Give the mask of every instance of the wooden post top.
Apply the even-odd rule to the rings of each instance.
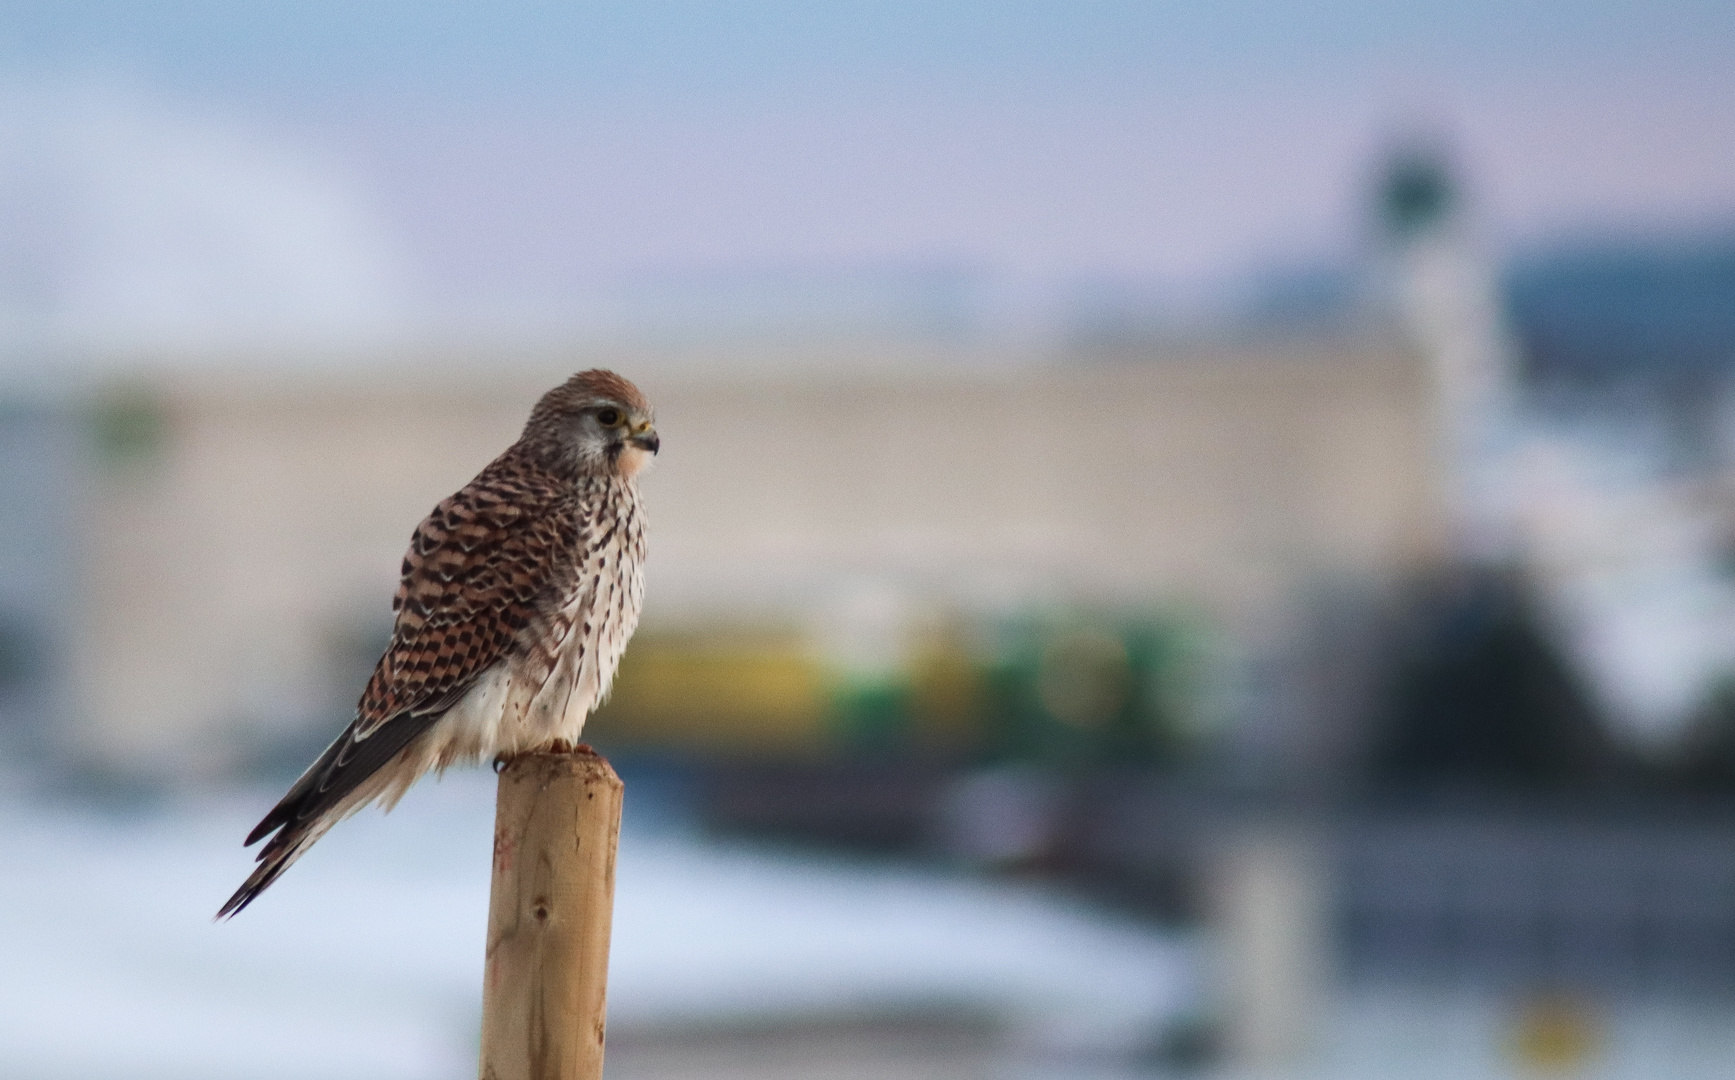
[[[500,764],[484,991],[480,1076],[485,1080],[600,1080],[605,1036],[606,984],[617,846],[623,786],[608,761],[583,744],[522,754]]]
[[[608,760],[586,743],[570,746],[563,743],[557,743],[548,748],[519,754],[497,763],[495,772],[514,783],[529,779],[537,779],[545,783],[561,777],[569,777],[621,786],[621,781]]]

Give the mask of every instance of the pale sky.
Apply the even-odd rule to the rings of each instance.
[[[1695,232],[1735,226],[1735,3],[1277,3],[619,3],[286,2],[266,5],[172,2],[0,4],[0,64],[16,93],[96,84],[132,132],[147,156],[154,124],[189,134],[182,157],[240,155],[225,177],[301,176],[297,206],[332,203],[308,235],[354,236],[354,250],[333,254],[382,298],[411,321],[464,309],[579,321],[590,296],[672,276],[953,266],[995,282],[1004,303],[1041,305],[1093,281],[1127,279],[1185,295],[1264,268],[1340,259],[1361,241],[1366,178],[1382,143],[1419,126],[1456,146],[1490,245],[1507,250],[1576,234]],[[275,237],[276,264],[301,257],[282,229],[236,228]]]

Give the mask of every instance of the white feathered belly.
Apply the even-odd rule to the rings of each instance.
[[[564,640],[555,649],[552,667],[532,655],[502,661],[486,671],[468,693],[430,730],[427,742],[441,744],[436,752],[439,766],[525,752],[562,740],[576,745],[588,716],[606,692],[626,643],[617,626],[604,625],[586,641],[584,622],[575,615]]]
[[[615,610],[586,642],[582,617],[575,617],[550,666],[546,656],[522,655],[502,660],[485,671],[467,693],[394,762],[381,771],[382,788],[361,801],[379,797],[388,809],[424,774],[459,764],[469,764],[538,749],[559,740],[576,745],[589,714],[606,694],[636,620],[636,613]]]

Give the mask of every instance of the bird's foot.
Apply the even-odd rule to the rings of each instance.
[[[554,739],[538,752],[549,754],[585,756],[599,756],[595,750],[587,743],[580,743],[574,744],[566,739]]]

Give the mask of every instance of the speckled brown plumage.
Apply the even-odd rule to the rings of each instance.
[[[577,375],[539,400],[520,439],[460,491],[442,501],[416,529],[402,563],[393,637],[362,694],[355,719],[253,830],[248,845],[269,836],[254,872],[219,912],[219,918],[242,910],[335,822],[377,798],[390,807],[427,770],[528,750],[559,740],[576,741],[586,715],[604,697],[639,614],[646,535],[634,478],[660,446],[648,403],[631,383],[608,371],[589,371]]]

